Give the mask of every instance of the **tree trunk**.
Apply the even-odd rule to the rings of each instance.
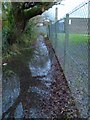
[[[20,3],[14,3],[12,2],[13,13],[15,25],[16,29],[19,33],[19,34],[23,32],[25,28],[26,22],[24,12],[24,10],[20,8],[22,7]]]

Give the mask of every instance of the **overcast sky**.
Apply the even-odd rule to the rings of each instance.
[[[48,15],[50,19],[51,18],[53,20],[55,20],[55,8],[58,7],[58,20],[64,16],[65,16],[66,13],[68,13],[73,10],[73,9],[81,4],[85,3],[86,2],[90,1],[90,0],[65,0],[60,4],[62,5],[57,5],[56,7],[56,5],[49,9],[50,10],[45,13],[47,17]],[[88,14],[88,5],[84,5],[86,6],[82,7],[82,9],[80,9],[71,15],[75,16],[75,14],[78,18],[79,17],[82,15],[82,17],[86,17]]]

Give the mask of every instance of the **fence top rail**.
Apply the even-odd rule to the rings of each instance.
[[[56,21],[55,23],[57,23],[61,21],[64,21],[65,17],[61,18],[61,19]]]
[[[61,19],[56,21],[50,24],[51,25],[53,25],[59,22],[64,21],[65,18],[63,18]]]
[[[74,8],[72,11],[68,13],[70,15],[78,10],[83,7],[87,4],[89,4],[90,0],[87,2],[85,2]]]
[[[68,14],[70,15],[77,11],[86,5],[90,6],[88,5],[90,2],[90,0],[87,1],[82,3],[78,6],[74,8],[71,12],[67,13]],[[53,23],[50,24],[52,25],[56,24],[60,22],[64,22],[66,18],[66,14],[64,17],[58,20]],[[74,17],[70,17],[70,19],[72,18]],[[77,18],[78,18],[78,17],[77,16]],[[79,16],[79,18],[80,18],[80,17]],[[82,17],[81,16],[81,18],[82,18]],[[84,19],[85,19],[85,18],[84,17]],[[86,17],[86,19],[87,19],[87,18]]]
[[[90,0],[86,2],[85,2],[74,8],[71,12],[67,13],[67,14],[71,15],[72,14],[87,4],[89,4],[90,2]],[[64,20],[66,18],[66,14],[64,17],[59,20],[58,20],[54,23],[53,24],[57,23]]]

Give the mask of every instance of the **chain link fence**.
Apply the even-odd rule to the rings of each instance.
[[[54,23],[49,25],[49,31],[48,35],[50,40],[51,40],[53,47],[55,50],[56,54],[63,69],[67,80],[70,88],[72,92],[73,97],[75,98],[76,104],[81,113],[81,117],[86,118],[88,115],[88,40],[90,39],[89,30],[88,23],[89,25],[88,8],[89,4],[90,6],[90,1],[87,2],[80,5],[62,19],[61,19]]]

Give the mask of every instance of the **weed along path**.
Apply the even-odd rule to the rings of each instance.
[[[3,67],[3,102],[2,111],[3,109],[2,119],[7,118],[60,118],[64,119],[71,118],[75,117],[76,118],[80,117],[79,112],[76,107],[74,99],[73,99],[69,88],[61,67],[56,56],[54,51],[49,41],[41,35],[39,35],[37,39],[36,43],[34,47],[22,50],[21,54],[17,55],[14,55],[12,60],[6,63],[8,64]],[[8,72],[8,77],[7,74],[7,70]]]

